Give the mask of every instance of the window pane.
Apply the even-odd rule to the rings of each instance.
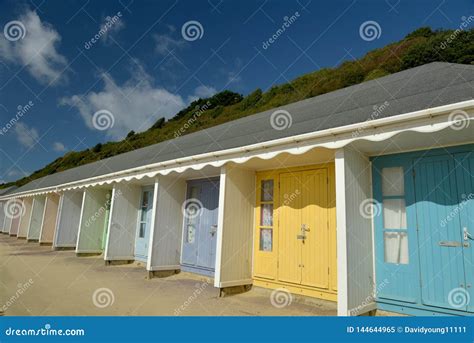
[[[261,185],[261,201],[273,201],[273,188],[274,184],[273,180],[262,180]]]
[[[141,223],[140,225],[139,236],[140,238],[144,238],[145,236],[146,225],[145,223]]]
[[[187,243],[191,243],[191,244],[195,242],[195,226],[193,225],[187,225],[187,232],[186,239]]]
[[[408,238],[407,233],[403,232],[384,232],[384,258],[386,263],[405,264],[409,264],[408,242]]]
[[[146,222],[147,220],[147,212],[146,208],[144,209],[142,209],[141,212],[141,216],[140,221],[142,222]]]
[[[260,251],[272,251],[272,234],[273,230],[271,229],[260,229]]]
[[[400,196],[404,195],[404,176],[403,167],[394,167],[390,168],[382,168],[382,188],[383,196]]]
[[[404,229],[407,227],[406,220],[406,214],[405,199],[383,199],[383,210],[384,228],[391,229]]]
[[[144,193],[143,191],[142,202],[142,207],[146,208],[148,205],[148,199],[149,193],[150,192],[146,191]]]
[[[273,226],[273,204],[262,204],[261,207],[261,212],[260,225],[263,226]]]
[[[199,195],[199,187],[195,186],[192,186],[190,189],[190,194],[189,198],[192,199],[197,199]]]

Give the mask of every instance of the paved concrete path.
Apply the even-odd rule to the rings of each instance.
[[[271,290],[255,288],[246,293],[219,298],[217,290],[203,278],[187,273],[182,273],[165,278],[147,280],[144,265],[135,264],[116,266],[105,266],[102,256],[86,257],[76,257],[74,251],[52,251],[50,247],[28,242],[0,233],[0,310],[4,309],[6,315],[52,315],[56,316],[89,315],[131,315],[172,316],[176,315],[205,316],[307,316],[336,315],[336,303],[292,296],[291,303],[281,308],[271,305]]]

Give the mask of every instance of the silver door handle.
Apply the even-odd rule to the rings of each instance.
[[[439,246],[446,247],[469,247],[470,245],[469,243],[454,241],[440,241],[439,244]]]
[[[474,238],[469,232],[467,229],[467,227],[464,227],[463,230],[463,238],[465,241],[470,240],[474,240]]]
[[[219,226],[216,225],[211,225],[211,228],[210,233],[213,237],[215,235],[217,231],[217,227]]]

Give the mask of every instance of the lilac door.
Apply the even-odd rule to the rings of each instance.
[[[184,208],[184,218],[183,241],[182,260],[183,270],[188,270],[209,275],[213,273],[215,268],[215,259],[217,228],[219,193],[219,179],[207,179],[203,180],[193,180],[188,182],[187,189],[187,198]]]

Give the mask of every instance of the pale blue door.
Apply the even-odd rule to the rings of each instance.
[[[217,224],[219,193],[219,179],[207,180],[194,180],[188,182],[186,206],[184,213],[183,248],[182,253],[182,259],[183,269],[206,274],[212,274],[215,268],[215,258],[217,231]]]
[[[153,206],[153,187],[152,186],[148,187],[143,187],[142,192],[140,203],[139,213],[138,224],[136,232],[135,249],[135,259],[146,262],[147,261],[148,251],[149,238],[151,226],[151,222]]]
[[[462,288],[458,290],[458,303],[454,304],[458,307],[465,298],[467,305],[467,311],[474,312],[474,239],[474,153],[470,152],[471,153],[459,154],[456,155],[456,171],[458,187],[458,192],[460,196],[459,210],[463,245],[463,253],[466,283],[464,288],[466,292],[463,296],[462,292]]]
[[[464,146],[373,158],[374,195],[376,205],[374,222],[375,226],[377,298],[380,308],[390,310],[403,308],[407,313],[416,314],[421,310],[431,314],[453,314],[474,313],[474,156],[473,145]]]
[[[460,308],[456,307],[454,292],[463,292],[465,285],[465,273],[462,242],[461,226],[459,214],[460,202],[460,196],[457,185],[456,168],[455,158],[451,155],[443,155],[418,159],[415,163],[415,188],[416,210],[418,229],[418,238],[421,278],[421,291],[422,303],[429,306],[461,310],[466,310],[466,304]]]

